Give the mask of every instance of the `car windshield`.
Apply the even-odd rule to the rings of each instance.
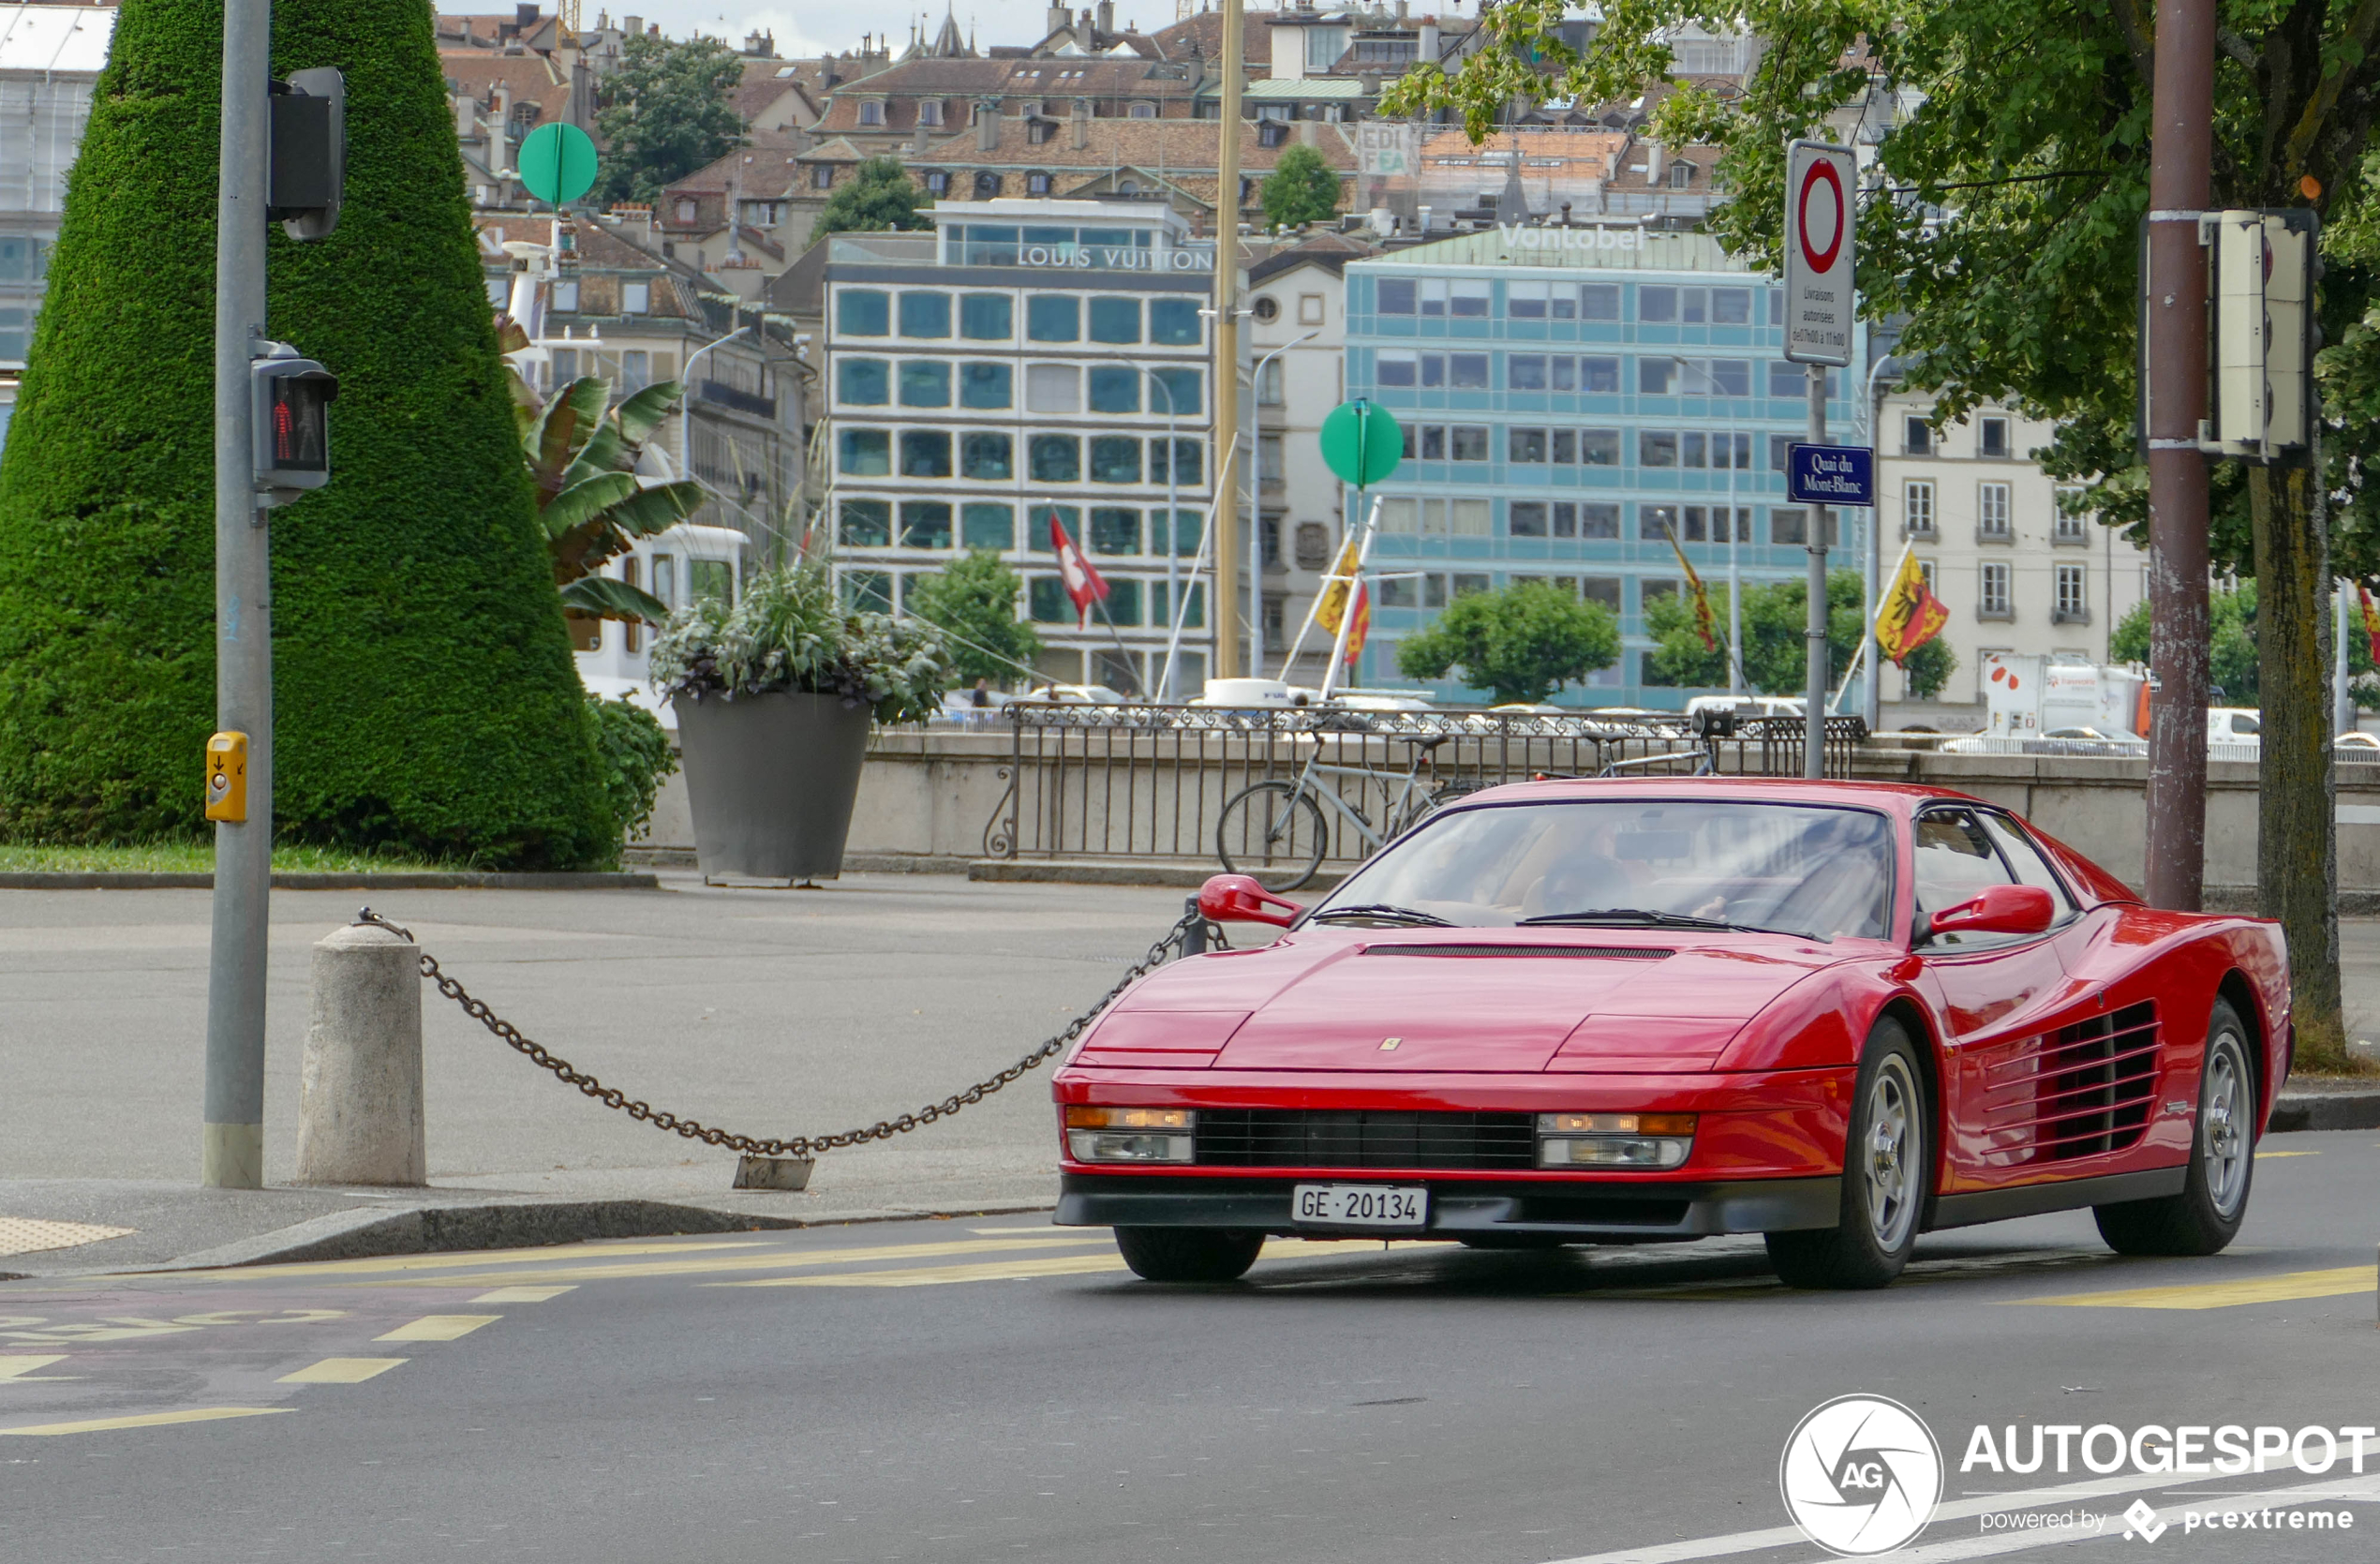
[[[1893,857],[1889,822],[1872,811],[1757,802],[1635,799],[1559,801],[1457,810],[1442,814],[1356,872],[1316,910],[1362,906],[1406,909],[1463,926],[1497,927],[1538,920],[1658,927],[1691,921],[1773,931],[1818,939],[1884,937],[1889,913]]]

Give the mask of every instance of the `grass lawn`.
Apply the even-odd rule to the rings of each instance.
[[[0,843],[0,872],[71,871],[211,872],[215,867],[213,843],[201,840],[171,840],[128,846],[63,846]],[[275,871],[350,872],[464,870],[468,865],[394,855],[383,856],[339,849],[293,845],[277,848],[272,857]]]

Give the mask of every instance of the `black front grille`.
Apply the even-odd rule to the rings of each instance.
[[[1537,1154],[1533,1114],[1516,1112],[1418,1112],[1369,1110],[1199,1109],[1195,1127],[1196,1162],[1212,1166],[1362,1169],[1510,1169],[1534,1168]]]

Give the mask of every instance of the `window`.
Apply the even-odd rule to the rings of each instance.
[[[890,544],[891,506],[889,501],[878,499],[846,499],[840,503],[839,541],[850,546],[885,546]],[[657,563],[656,585],[660,583],[661,573]]]
[[[1933,433],[1925,417],[1912,415],[1904,418],[1904,454],[1911,455],[1930,455],[1933,452]]]
[[[1258,123],[1259,145],[1268,148],[1280,147],[1289,140],[1289,126],[1277,120],[1266,119]]]
[[[1807,391],[1807,374],[1805,365],[1781,360],[1768,363],[1768,396],[1777,399],[1806,398]]]
[[[1549,537],[1549,507],[1544,501],[1511,501],[1509,510],[1508,530],[1511,537]]]
[[[844,404],[865,406],[885,406],[889,400],[889,365],[885,360],[867,358],[842,358],[837,365],[838,397]]]
[[[1109,593],[1096,611],[1111,624],[1129,627],[1142,623],[1141,582],[1135,578],[1120,577],[1108,581]],[[1137,689],[1138,683],[1128,662],[1123,669],[1124,689]],[[1117,682],[1111,676],[1103,677],[1103,682]]]
[[[1507,285],[1507,316],[1512,319],[1548,319],[1552,287],[1546,282],[1516,281]]]
[[[1418,380],[1418,354],[1411,350],[1380,350],[1375,355],[1375,377],[1377,384],[1384,388],[1413,388]]]
[[[1449,295],[1448,283],[1442,279],[1421,279],[1418,285],[1419,314],[1423,317],[1442,317],[1448,314],[1447,303]]]
[[[1904,518],[1903,538],[1932,538],[1935,534],[1934,485],[1930,481],[1911,480],[1904,482],[1903,498]]]
[[[2011,567],[2005,562],[1986,562],[1980,567],[1979,618],[2005,619],[2013,618],[2010,589]]]
[[[1178,486],[1195,486],[1202,483],[1203,444],[1196,439],[1178,439],[1174,448],[1174,473],[1170,481]],[[1165,440],[1151,441],[1151,483],[1165,483],[1168,481],[1165,462]]]
[[[1005,552],[1015,546],[1014,512],[1008,505],[988,503],[969,503],[962,506],[960,515],[960,545],[969,549],[988,548]]]
[[[628,315],[643,315],[650,312],[651,283],[646,281],[628,281],[621,284],[621,313]]]
[[[1711,395],[1745,398],[1750,395],[1750,365],[1748,361],[1722,359],[1708,361],[1706,370]]]
[[[1675,395],[1680,387],[1680,365],[1676,359],[1645,357],[1639,359],[1639,393],[1646,395]]]
[[[1377,313],[1384,315],[1414,315],[1417,311],[1417,289],[1415,280],[1403,278],[1380,278],[1376,284],[1376,305]]]
[[[1639,505],[1639,536],[1642,540],[1665,543],[1677,534],[1680,519],[1679,508],[1673,505]]]
[[[1453,279],[1447,285],[1451,316],[1483,318],[1488,316],[1493,286],[1485,279]]]
[[[1152,299],[1149,307],[1150,340],[1153,344],[1167,346],[1197,346],[1203,340],[1197,303],[1194,298]]]
[[[2060,921],[2076,910],[2061,881],[2048,864],[2041,851],[2015,823],[1992,811],[1976,812],[1988,836],[2001,852],[2018,883],[2048,890],[2057,908],[2056,916]]]
[[[938,197],[947,196],[949,189],[950,174],[945,171],[930,171],[924,176],[924,186],[928,192]]]
[[[1025,177],[1028,194],[1046,195],[1050,192],[1052,186],[1051,176],[1046,172],[1032,172]],[[1048,127],[1044,126],[1039,127],[1044,132],[1040,139],[1046,140]]]
[[[1073,365],[1034,364],[1028,366],[1026,405],[1029,411],[1046,413],[1074,413],[1081,410],[1080,370]]]
[[[1205,519],[1198,511],[1179,508],[1174,514],[1173,553],[1178,557],[1190,558],[1198,554]],[[1162,552],[1164,511],[1151,512],[1152,534],[1158,546],[1152,551]],[[1153,455],[1161,449],[1162,442],[1152,442]],[[1191,601],[1192,612],[1197,612],[1197,602],[1194,597]],[[1194,618],[1190,622],[1196,624],[1201,622]]]
[[[1188,367],[1167,367],[1152,370],[1149,375],[1155,385],[1151,397],[1152,410],[1168,406],[1176,416],[1190,416],[1201,412],[1202,374],[1198,369]]]
[[[1140,301],[1134,297],[1093,297],[1089,302],[1089,336],[1092,341],[1108,344],[1138,344],[1142,339]]]
[[[1033,621],[1049,624],[1074,623],[1078,618],[1060,577],[1043,575],[1030,578],[1028,584],[1028,613]]]
[[[551,285],[551,309],[557,313],[575,313],[579,308],[580,283],[575,280],[558,280]]]
[[[765,229],[776,229],[783,220],[785,203],[774,200],[744,202],[744,219],[748,225]]]
[[[1262,323],[1270,323],[1277,320],[1279,313],[1278,302],[1269,295],[1259,295],[1252,302],[1251,310],[1254,319]]]
[[[1029,472],[1032,480],[1037,482],[1078,482],[1080,477],[1080,442],[1076,437],[1058,435],[1036,435],[1032,437],[1029,446]]]
[[[1638,320],[1649,323],[1669,323],[1677,320],[1678,290],[1675,287],[1646,285],[1638,288]]]
[[[1423,460],[1439,461],[1446,459],[1445,425],[1419,425],[1419,457]]]
[[[1573,465],[1577,462],[1578,431],[1571,429],[1555,429],[1551,432],[1550,460],[1555,464]]]
[[[2090,620],[2087,593],[2086,567],[2080,564],[2059,564],[2055,573],[2055,604],[2053,614],[2053,622],[2087,624]]]
[[[811,184],[814,189],[827,189],[832,187],[836,171],[832,165],[825,164],[812,165]]]
[[[1036,118],[1028,118],[1027,130],[1029,144],[1044,144],[1054,137],[1054,122]],[[1038,179],[1046,182],[1048,175],[1034,174],[1028,177],[1028,189],[1034,190],[1034,181]]]
[[[1305,293],[1299,296],[1298,323],[1304,325],[1319,325],[1325,323],[1324,301],[1322,294]]]
[[[2064,487],[2056,491],[2054,501],[2053,543],[2062,544],[2086,544],[2089,540],[2089,515],[2085,492],[2077,487]]]
[[[1446,383],[1446,355],[1436,353],[1424,353],[1420,355],[1420,379],[1422,388],[1442,388]]]
[[[1773,545],[1787,546],[1807,546],[1807,514],[1802,508],[1773,508],[1770,513],[1770,541]]]
[[[1690,187],[1696,170],[1691,163],[1681,161],[1673,164],[1669,171],[1669,183],[1672,189],[1684,190]]]
[[[1079,301],[1071,295],[1041,294],[1029,297],[1027,304],[1027,335],[1030,340],[1047,342],[1076,342],[1080,338]]]
[[[1013,478],[1013,441],[1008,432],[976,431],[964,434],[961,444],[961,475],[967,479],[984,481],[1004,481]]]
[[[1055,552],[1049,534],[1049,525],[1053,514],[1069,537],[1079,540],[1083,536],[1081,510],[1077,506],[1036,504],[1028,508],[1026,516],[1028,545],[1045,552]]]
[[[892,607],[892,576],[889,573],[873,571],[852,571],[843,573],[840,582],[844,603],[849,609],[858,612],[889,613]]]
[[[952,506],[945,501],[908,500],[900,504],[901,531],[900,542],[903,547],[946,550],[952,546]]]
[[[1141,514],[1137,509],[1104,507],[1093,507],[1089,514],[1088,547],[1091,553],[1113,556],[1138,555],[1141,551]]]
[[[1093,482],[1111,484],[1139,484],[1142,480],[1142,443],[1138,439],[1127,437],[1095,437],[1091,439],[1090,476]]]
[[[946,408],[951,402],[950,365],[943,360],[903,360],[900,370],[900,402],[904,407]]]
[[[1542,354],[1510,354],[1507,359],[1507,388],[1515,391],[1540,392],[1547,389],[1547,359]]]
[[[1978,513],[1977,534],[1979,541],[2013,542],[2010,513],[2011,485],[2005,483],[1983,483],[1978,484]]]
[[[1710,290],[1711,323],[1725,325],[1745,325],[1751,321],[1751,292],[1749,289],[1731,288],[1715,288]]]
[[[1988,417],[1981,420],[1979,425],[1979,456],[2003,459],[2010,454],[2008,423],[2005,418]]]
[[[1620,389],[1620,360],[1614,357],[1582,357],[1578,362],[1579,390],[1590,394],[1616,394]]]
[[[1128,105],[1127,117],[1132,119],[1145,120],[1157,118],[1157,107],[1154,103],[1146,101],[1136,101]]]
[[[1140,410],[1140,374],[1136,368],[1125,365],[1093,365],[1088,374],[1088,407],[1093,412],[1133,413]]]
[[[1450,460],[1456,462],[1485,462],[1489,460],[1489,430],[1486,426],[1452,425],[1450,430]]]
[[[1544,464],[1548,458],[1547,431],[1541,428],[1513,427],[1508,430],[1508,461],[1514,463]]]
[[[923,126],[939,127],[945,125],[944,105],[940,100],[925,99],[916,104],[916,123]]]
[[[1772,435],[1769,439],[1769,468],[1772,471],[1784,472],[1788,467],[1790,448],[1794,437],[1783,435]]]
[[[566,385],[578,377],[576,349],[552,349],[551,353],[551,383],[558,388]]]
[[[1579,461],[1582,466],[1619,467],[1621,458],[1621,432],[1615,429],[1583,429],[1579,431]]]
[[[1639,467],[1644,468],[1673,468],[1679,465],[1679,438],[1674,432],[1640,430]]]
[[[1558,355],[1549,361],[1549,388],[1557,392],[1573,392],[1577,386],[1577,360],[1566,355]]]
[[[697,201],[692,198],[681,198],[675,202],[675,221],[682,225],[692,225],[697,219],[699,207]]]
[[[840,434],[839,469],[845,476],[885,476],[890,473],[890,434],[885,429],[846,428]]]
[[[1286,472],[1282,435],[1275,433],[1261,433],[1257,438],[1254,465],[1259,480],[1270,487],[1280,488],[1286,482]]]
[[[1256,391],[1257,405],[1264,407],[1280,407],[1284,405],[1284,365],[1282,360],[1276,357],[1263,363],[1258,372]]]
[[[984,362],[967,362],[961,365],[959,398],[961,407],[979,410],[1005,410],[1013,405],[1012,367],[1006,364]]]
[[[900,335],[904,337],[924,338],[947,338],[951,333],[950,295],[942,292],[904,291],[899,297]]]
[[[858,124],[863,127],[883,127],[885,123],[885,103],[877,99],[868,99],[858,104]]]
[[[1617,284],[1584,284],[1580,286],[1579,319],[1588,321],[1617,321],[1620,318],[1621,290]]]
[[[961,337],[972,340],[1004,341],[1013,336],[1013,301],[1008,295],[995,293],[970,293],[959,296],[959,328]]]
[[[900,475],[907,477],[947,478],[952,473],[952,439],[949,432],[941,430],[903,430],[900,435]]]
[[[1002,176],[996,173],[986,171],[976,174],[974,184],[975,197],[979,200],[989,200],[999,196],[1002,188]]]
[[[1455,499],[1448,502],[1448,531],[1450,536],[1486,537],[1492,535],[1492,502],[1485,499]],[[1480,578],[1483,583],[1479,589],[1485,590],[1484,578]]]
[[[889,335],[889,294],[880,290],[845,288],[838,291],[837,329],[841,335],[858,336],[885,336]]]
[[[1450,383],[1455,389],[1488,389],[1490,356],[1484,353],[1457,353],[1449,355]]]

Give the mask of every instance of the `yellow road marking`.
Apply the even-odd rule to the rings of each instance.
[[[812,1276],[766,1278],[736,1282],[711,1283],[707,1286],[744,1288],[805,1287],[904,1287],[1006,1280],[1107,1272],[1127,1269],[1120,1254],[1108,1253],[1084,1256],[1045,1257],[937,1266],[873,1270]],[[1379,1256],[1363,1242],[1354,1244],[1274,1238],[1267,1243],[1258,1263],[1333,1256]]]
[[[1012,1227],[974,1227],[966,1229],[973,1233],[982,1235],[1028,1233],[1047,1233],[1053,1230],[1051,1224],[1044,1222],[1038,1225]]]
[[[2316,1156],[2321,1154],[2319,1151],[2302,1150],[2260,1150],[2255,1154],[2256,1160],[2273,1159],[2304,1156]]]
[[[455,1340],[500,1318],[498,1315],[428,1315],[416,1319],[375,1338],[381,1342],[439,1342]]]
[[[784,1269],[892,1259],[917,1259],[1064,1245],[1106,1244],[1111,1240],[1102,1229],[1042,1237],[980,1239],[835,1249],[775,1249],[763,1253],[623,1264],[588,1264],[506,1274],[412,1279],[398,1283],[381,1282],[356,1285],[474,1287],[503,1280],[569,1282],[667,1277],[739,1271]]]
[[[33,1371],[65,1360],[65,1355],[36,1355],[8,1354],[0,1356],[0,1383],[29,1378],[54,1378],[68,1377],[34,1376]]]
[[[322,1360],[307,1367],[281,1377],[278,1383],[353,1384],[367,1380],[409,1361],[402,1358],[334,1357]]]
[[[265,1415],[294,1411],[295,1408],[278,1407],[271,1408],[206,1408],[56,1423],[0,1428],[0,1436],[55,1436],[187,1423]]]
[[[2375,1290],[2375,1270],[2370,1263],[2358,1266],[2213,1283],[2105,1291],[2007,1301],[2026,1304],[2195,1310],[2346,1295]]]
[[[548,1301],[574,1289],[573,1286],[509,1286],[495,1288],[469,1300],[472,1303],[535,1303]]]
[[[265,1276],[376,1274],[548,1262],[576,1256],[630,1256],[754,1247],[767,1241],[752,1239],[723,1242],[675,1242],[642,1244],[597,1243],[543,1246],[525,1249],[409,1255],[349,1260],[310,1262],[174,1273],[138,1274],[146,1279],[250,1281]]]

